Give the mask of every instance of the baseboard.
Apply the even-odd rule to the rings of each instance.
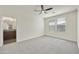
[[[27,40],[28,40],[39,37],[45,35],[43,34],[40,34],[36,35],[24,38],[20,40],[17,40],[17,42],[21,42]]]
[[[55,36],[48,34],[44,34],[47,36],[49,36],[55,38],[64,40],[72,42],[77,43],[77,41],[70,40],[68,39]]]
[[[3,45],[3,41],[1,44],[0,42],[0,47],[4,46]]]

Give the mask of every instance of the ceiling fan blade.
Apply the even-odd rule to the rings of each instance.
[[[47,8],[49,9],[45,9],[45,11],[52,10],[54,8]]]
[[[44,6],[42,4],[41,6],[41,10],[44,10]]]

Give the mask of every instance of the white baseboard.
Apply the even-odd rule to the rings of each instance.
[[[37,35],[36,35],[28,37],[27,37],[16,41],[19,42],[31,39],[39,37],[45,35],[43,34],[39,34]]]
[[[53,37],[60,39],[62,39],[73,42],[78,42],[75,40],[70,40],[67,38],[60,37],[51,35],[52,34],[45,34],[45,35]]]

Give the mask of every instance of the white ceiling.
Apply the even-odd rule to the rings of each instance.
[[[0,12],[1,10],[0,14],[3,14],[3,12],[7,14],[9,13],[6,11],[9,11],[21,13],[22,11],[22,13],[26,13],[27,15],[27,12],[30,13],[34,12],[35,9],[40,9],[40,5],[13,5],[7,6],[9,5],[3,5],[5,6],[0,6]],[[67,12],[71,11],[76,10],[76,7],[77,9],[78,5],[44,5],[45,8],[53,7],[54,9],[50,11],[46,14],[42,14],[43,17],[48,17],[53,16]],[[53,11],[56,11],[56,13],[53,13]],[[38,12],[37,15],[39,15]],[[18,11],[17,12],[17,10],[18,10]],[[10,14],[11,14],[11,13],[10,12]],[[14,14],[15,14],[15,13],[14,12]]]
[[[72,11],[77,9],[78,6],[76,5],[45,5],[45,8],[49,7],[47,8],[52,7],[53,7],[53,10],[50,11],[46,14],[42,14],[43,17],[48,17],[53,16],[64,13]],[[52,12],[56,11],[55,12],[55,13]]]

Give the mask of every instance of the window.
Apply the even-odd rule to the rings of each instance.
[[[56,20],[50,20],[49,23],[49,30],[51,31],[55,31],[56,24]]]
[[[64,32],[66,28],[65,29],[66,25],[66,21],[65,18],[58,18],[57,21],[57,31],[60,32]]]
[[[49,20],[49,31],[52,31],[63,32],[66,30],[66,18],[64,17],[60,17],[62,18],[58,18],[53,20]]]

